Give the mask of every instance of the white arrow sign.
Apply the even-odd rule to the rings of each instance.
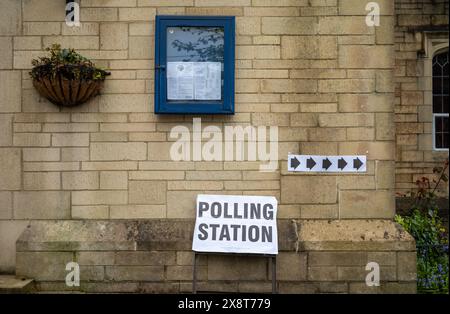
[[[366,156],[357,155],[355,156],[328,156],[306,155],[288,155],[288,171],[299,172],[366,172],[366,164],[367,160]]]

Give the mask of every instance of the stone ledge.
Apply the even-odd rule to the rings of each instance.
[[[321,220],[303,220],[297,222],[297,226],[299,238],[299,250],[313,251],[316,250],[375,251],[415,251],[415,242],[412,236],[408,233],[398,224],[390,220],[331,220],[327,221]]]
[[[17,241],[16,246],[18,252],[29,251],[101,251],[124,250],[128,251],[155,250],[169,251],[174,250],[191,250],[194,221],[190,219],[154,219],[152,220],[127,220],[107,221],[97,220],[33,221],[22,234]],[[342,250],[349,251],[415,251],[415,240],[397,224],[390,220],[278,220],[279,236],[279,251],[288,251]]]

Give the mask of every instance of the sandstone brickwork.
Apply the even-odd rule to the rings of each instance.
[[[412,115],[398,111],[394,119],[394,101],[417,100],[409,91],[397,96],[393,74],[414,66],[404,60],[413,53],[399,53],[400,47],[411,47],[410,43],[398,43],[399,36],[394,36],[395,13],[393,1],[381,1],[381,26],[373,27],[366,25],[365,1],[327,0],[183,0],[166,1],[128,0],[121,1],[81,0],[81,26],[73,29],[64,24],[64,1],[42,0],[5,0],[0,3],[0,157],[0,233],[15,234],[1,241],[0,271],[13,271],[36,278],[40,290],[60,290],[63,286],[50,283],[64,272],[60,262],[73,258],[82,263],[84,280],[97,282],[89,291],[188,291],[192,259],[189,245],[162,252],[151,246],[128,255],[109,248],[81,249],[69,245],[68,249],[34,253],[41,249],[20,247],[15,260],[14,243],[26,224],[54,220],[71,223],[103,221],[149,220],[168,221],[194,218],[196,194],[274,195],[278,200],[280,222],[289,224],[291,220],[343,221],[357,219],[378,219],[390,221],[394,215],[394,163],[400,137],[415,143],[405,143],[404,156],[417,153],[418,138],[430,125],[416,121],[397,122]],[[192,126],[192,115],[154,115],[154,25],[155,15],[236,15],[236,114],[231,116],[201,116],[203,125],[279,126],[279,165],[274,173],[259,172],[260,163],[252,161],[239,162],[171,161],[169,153],[173,140],[169,136],[172,127],[178,125]],[[315,247],[317,254],[288,247],[279,258],[279,278],[287,281],[279,286],[281,292],[363,292],[363,265],[369,255],[382,259],[383,280],[390,283],[379,292],[400,291],[405,283],[412,292],[415,280],[405,273],[397,273],[400,265],[396,263],[398,251],[414,252],[410,239],[406,248],[367,248],[363,245],[323,249],[349,252],[345,258]],[[74,48],[111,72],[102,95],[79,107],[61,109],[39,96],[30,79],[31,59],[44,54],[43,48],[52,43]],[[258,260],[248,262],[255,271],[246,280],[236,265],[228,269],[229,260],[218,258],[217,263],[201,265],[199,276],[214,291],[252,291],[262,282],[270,290],[266,264]],[[367,155],[367,172],[358,174],[308,174],[287,172],[287,153],[334,155]],[[403,86],[411,87],[418,77],[405,76]],[[215,283],[228,276],[239,280],[234,284]],[[56,265],[54,271],[42,268],[42,263]],[[395,133],[395,121],[405,132]],[[413,169],[406,159],[401,168]],[[146,283],[136,283],[136,278],[144,278]]]
[[[437,179],[432,169],[437,166],[443,166],[443,162],[448,158],[448,151],[433,151],[432,118],[432,74],[431,61],[435,53],[443,49],[448,49],[448,15],[449,1],[405,0],[396,0],[395,5],[396,20],[395,25],[395,108],[396,142],[396,190],[403,194],[416,188],[414,182],[424,176],[434,179]],[[448,198],[448,183],[442,182],[438,189],[439,196]]]

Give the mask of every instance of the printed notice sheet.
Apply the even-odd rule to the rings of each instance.
[[[169,100],[221,100],[221,62],[167,62],[167,96]]]

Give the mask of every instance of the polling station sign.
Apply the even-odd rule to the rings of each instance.
[[[241,253],[268,254],[278,254],[278,244],[276,219],[277,213],[277,201],[275,197],[263,196],[206,195],[197,195],[196,217],[196,221],[193,238],[193,251],[202,252]]]

